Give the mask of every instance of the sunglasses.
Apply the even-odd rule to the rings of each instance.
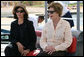
[[[52,14],[56,11],[47,11],[48,13]]]
[[[23,10],[18,11],[20,10],[18,10],[15,12],[20,13],[18,12],[23,13],[25,11]]]

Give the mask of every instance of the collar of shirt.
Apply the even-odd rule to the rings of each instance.
[[[60,19],[56,27],[56,30],[59,29],[59,28],[62,24],[62,20]],[[54,29],[53,23],[52,19],[50,23],[52,29],[53,29],[54,32],[56,32]]]

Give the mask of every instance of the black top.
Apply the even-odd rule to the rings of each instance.
[[[10,37],[10,40],[12,44],[16,44],[16,42],[19,42],[27,49],[33,50],[36,49],[36,36],[35,31],[33,26],[33,22],[28,20],[24,20],[24,23],[19,25],[18,22],[18,20],[17,20],[11,23]]]

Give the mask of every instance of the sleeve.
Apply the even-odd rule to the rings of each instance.
[[[70,24],[67,22],[64,35],[64,39],[65,41],[61,44],[55,47],[56,51],[64,51],[65,50],[71,45],[72,41],[72,35],[71,31]]]
[[[35,49],[36,47],[36,41],[37,39],[35,31],[32,20],[31,22],[30,25],[31,23],[30,28],[30,36],[31,40],[30,38],[30,44],[28,46],[30,47],[27,47],[31,50]],[[32,37],[32,35],[33,35],[33,36]]]
[[[10,34],[10,38],[9,39],[11,43],[15,43],[18,42],[18,41],[15,34],[15,25],[13,21],[11,24]]]
[[[45,26],[42,31],[42,35],[40,41],[40,45],[43,50],[45,50],[46,45],[47,47],[47,43],[46,32],[46,26]]]

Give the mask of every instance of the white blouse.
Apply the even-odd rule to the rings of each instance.
[[[60,19],[60,20],[57,25],[56,29],[54,31],[54,28],[52,20],[46,23],[43,29],[42,34],[40,41],[40,45],[43,50],[45,51],[45,47],[49,45],[51,45],[55,47],[56,51],[63,51],[67,50],[67,48],[71,45],[72,41],[72,35],[70,25],[67,21]]]

